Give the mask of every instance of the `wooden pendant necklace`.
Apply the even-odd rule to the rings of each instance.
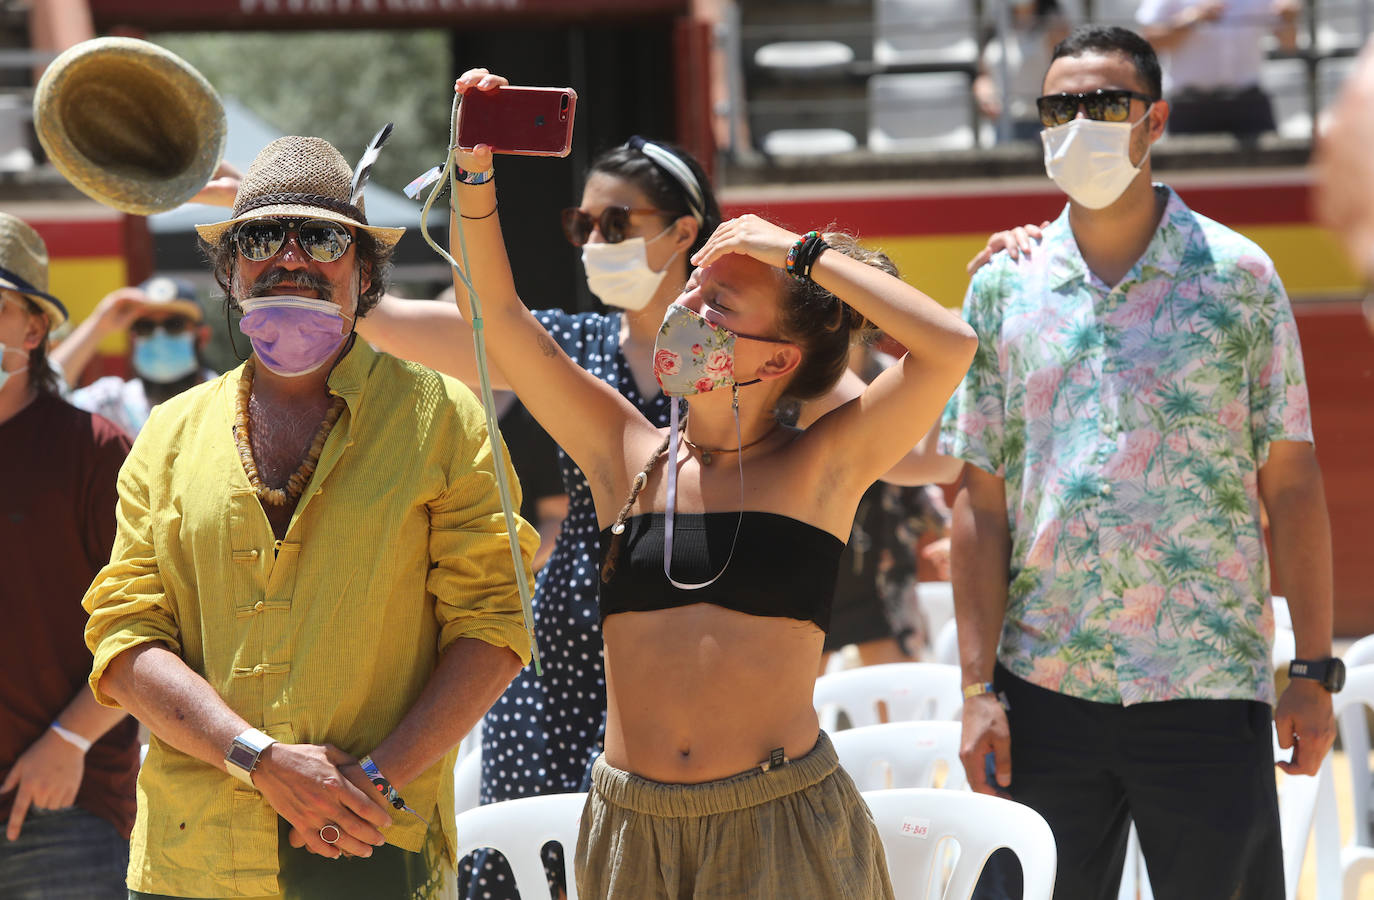
[[[741,453],[759,444],[772,435],[778,426],[776,422],[763,435],[748,443],[735,448],[714,448],[701,446],[688,439],[685,434],[681,435],[681,440],[700,455],[702,465],[707,466],[711,465],[716,454],[724,454]]]
[[[238,388],[235,410],[234,439],[246,475],[257,496],[263,503],[277,507],[292,506],[303,493],[316,468],[327,438],[342,413],[345,403],[343,397],[335,396],[303,460],[287,481],[285,489],[269,487],[262,482],[252,451],[250,427],[249,406],[255,371],[255,360],[250,359],[245,364]]]

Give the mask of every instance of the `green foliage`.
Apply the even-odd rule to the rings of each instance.
[[[356,162],[374,134],[387,120],[396,123],[393,133],[373,172],[373,182],[397,191],[423,170],[443,160],[448,136],[453,77],[446,32],[436,30],[341,30],[321,32],[291,32],[168,33],[151,38],[195,66],[223,96],[232,97],[286,134],[316,135],[333,143],[351,164]]]

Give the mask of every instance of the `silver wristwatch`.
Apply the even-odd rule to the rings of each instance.
[[[225,765],[228,772],[249,786],[253,787],[252,775],[261,755],[275,740],[257,729],[249,728],[234,738],[225,754]]]

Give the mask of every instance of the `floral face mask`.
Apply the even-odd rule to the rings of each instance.
[[[663,394],[674,397],[689,396],[722,387],[741,386],[756,383],[760,378],[737,383],[734,372],[735,342],[739,338],[782,344],[791,342],[778,339],[736,333],[722,326],[712,324],[699,314],[681,304],[675,303],[669,306],[656,338],[653,365],[655,376]]]

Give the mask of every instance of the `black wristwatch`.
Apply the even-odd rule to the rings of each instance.
[[[1318,681],[1331,693],[1339,692],[1343,688],[1346,678],[1346,669],[1342,659],[1335,657],[1322,660],[1305,660],[1295,659],[1290,663],[1289,672],[1290,678],[1304,678]]]

